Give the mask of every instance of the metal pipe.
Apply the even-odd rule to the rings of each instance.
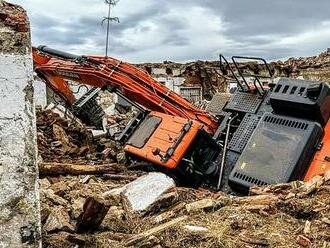
[[[55,56],[60,58],[73,60],[77,60],[81,59],[81,56],[76,55],[54,49],[50,48],[46,46],[39,46],[37,49],[42,52],[48,54]]]
[[[225,161],[227,148],[229,136],[230,128],[232,122],[238,115],[237,113],[233,118],[229,118],[226,134],[225,142],[224,145],[222,158],[221,163],[218,182],[217,188],[218,190],[220,189],[223,173]]]

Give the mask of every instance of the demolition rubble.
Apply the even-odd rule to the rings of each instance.
[[[229,87],[233,80],[228,72],[228,66],[220,66],[218,62],[192,62],[184,65],[170,62],[138,65],[143,71],[129,64],[107,58],[96,63],[101,72],[90,66],[98,60],[79,57],[46,48],[31,51],[29,25],[26,13],[21,7],[0,0],[0,96],[2,107],[0,115],[0,247],[41,247],[41,241],[43,247],[134,247],[141,248],[226,247],[330,247],[330,171],[319,173],[310,180],[278,184],[274,185],[248,176],[249,186],[245,195],[228,194],[209,185],[192,187],[182,184],[167,168],[146,162],[150,153],[165,163],[168,155],[187,165],[186,169],[203,175],[230,175],[210,169],[215,163],[212,159],[199,161],[217,149],[216,159],[222,155],[224,166],[231,123],[242,109],[233,109],[216,122],[194,105],[208,102],[216,94],[223,94],[217,103],[224,102],[215,109],[221,112],[229,96]],[[73,104],[62,96],[65,107],[52,100],[47,106],[34,108],[32,52],[35,64],[45,61],[47,56],[57,55],[56,74],[80,78],[78,74],[57,69],[69,61],[76,64],[70,70],[97,71],[99,76],[90,78],[97,80],[103,76],[105,70],[121,79],[115,82],[128,81],[123,92],[139,103],[128,106],[123,95],[120,104],[114,102],[112,93],[99,92],[88,99],[100,105],[105,114],[104,122],[100,123],[99,109],[91,107],[88,113],[96,114],[94,121],[76,117],[75,107],[85,107],[78,99]],[[276,76],[298,77],[329,82],[330,50],[317,56],[270,63],[272,73]],[[134,141],[143,148],[152,137],[157,142],[141,160],[126,152],[117,135],[127,128],[140,104],[158,113],[134,121],[151,120]],[[323,138],[321,124],[284,115],[270,116],[272,112],[257,87],[248,92],[237,92],[249,95],[247,103],[266,109],[266,119],[304,131],[315,126],[315,135],[305,144],[315,146]],[[236,139],[240,150],[246,145],[257,125],[253,116],[249,108],[238,123],[232,122],[240,136]],[[194,122],[201,127],[195,129],[202,139],[192,139],[187,153],[175,157],[173,151],[186,136]],[[240,63],[236,69],[262,75],[267,70],[264,66],[253,63]],[[180,123],[178,135],[173,137],[166,131],[164,136],[152,136],[160,126],[162,130]],[[309,96],[315,100],[320,92],[328,87],[324,82],[309,85]],[[279,132],[274,135],[275,145],[285,143],[287,136]],[[327,117],[328,100],[321,99],[325,106],[317,120],[324,121]],[[162,141],[167,144],[166,155],[161,154],[158,147]],[[206,125],[221,132],[210,135],[203,129]],[[307,153],[311,156],[312,150],[304,149],[301,155],[307,161]],[[176,120],[165,126],[157,114],[165,119]],[[234,101],[234,107],[246,107],[246,102],[238,104]],[[89,81],[88,94],[96,89]],[[109,78],[104,78],[97,87],[105,81],[110,84]],[[325,140],[318,152],[328,145]],[[73,86],[59,80],[62,86]],[[149,137],[144,135],[155,127]],[[324,163],[329,161],[328,153],[324,158]],[[103,126],[103,130],[97,129],[95,124]],[[240,129],[245,120],[249,124]],[[207,170],[198,170],[207,164]],[[145,99],[147,104],[140,103],[140,99]],[[166,113],[155,111],[164,108]],[[215,136],[223,138],[215,142]],[[297,88],[290,90],[292,96]],[[261,155],[271,149],[265,148]],[[39,74],[43,74],[39,64]],[[169,87],[163,87],[158,81]],[[174,115],[167,115],[167,110]],[[294,137],[301,137],[295,132]]]
[[[235,197],[201,188],[197,189],[178,187],[172,179],[159,172],[152,172],[148,166],[143,164],[132,164],[128,161],[119,157],[123,156],[121,146],[107,136],[93,137],[90,129],[73,119],[63,117],[49,110],[37,112],[37,120],[40,180],[41,214],[44,247],[198,247],[328,247],[330,243],[330,175],[320,176],[307,183],[300,182],[251,188],[248,197]]]
[[[229,71],[225,75],[221,73],[219,61],[197,61],[186,63],[178,63],[167,61],[160,63],[150,63],[138,64],[139,67],[149,72],[154,77],[161,81],[167,82],[167,81],[179,84],[184,88],[200,87],[202,92],[202,99],[209,99],[213,96],[215,92],[225,92],[229,84],[234,81]],[[293,58],[283,61],[274,61],[269,64],[274,77],[299,77],[310,80],[330,81],[330,47],[326,50],[318,55],[309,57]],[[254,74],[267,75],[267,72],[265,66],[259,63],[253,62],[248,62],[240,61],[239,68],[244,72],[253,72]],[[234,67],[234,72],[237,72]]]

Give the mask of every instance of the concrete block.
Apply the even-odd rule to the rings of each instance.
[[[162,173],[153,172],[141,177],[130,183],[120,188],[115,189],[108,192],[104,195],[110,194],[109,195],[113,194],[115,195],[122,194],[126,197],[129,202],[131,206],[133,211],[142,211],[146,210],[164,194],[172,188],[176,187],[174,180]]]

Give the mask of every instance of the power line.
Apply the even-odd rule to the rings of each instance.
[[[105,3],[108,4],[108,16],[103,18],[102,23],[102,24],[106,21],[107,21],[107,25],[106,40],[106,50],[105,54],[107,58],[108,55],[108,52],[110,44],[110,27],[112,22],[116,22],[118,23],[120,22],[118,17],[111,17],[111,11],[112,7],[113,7],[120,1],[118,0],[105,0]]]

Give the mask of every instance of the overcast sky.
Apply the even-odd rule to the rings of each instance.
[[[120,23],[112,23],[111,30],[110,55],[131,62],[161,62],[165,60],[178,61],[201,60],[214,60],[220,52],[228,56],[235,55],[246,55],[261,56],[269,60],[312,55],[318,54],[330,46],[330,0],[324,0],[156,0],[121,0],[113,10],[113,16],[120,17]],[[101,25],[102,18],[107,15],[107,7],[102,0],[58,0],[54,1],[36,0],[7,0],[22,5],[29,13],[32,29],[32,38],[34,46],[43,44],[60,49],[80,54],[105,54],[105,25]]]

